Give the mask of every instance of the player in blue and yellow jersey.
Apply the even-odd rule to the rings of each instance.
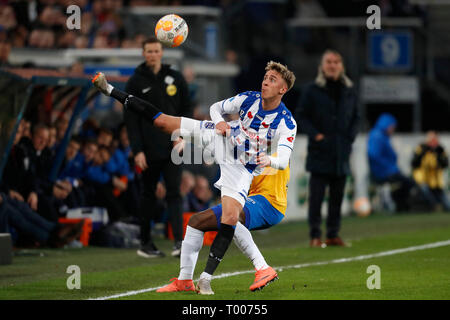
[[[265,168],[262,174],[257,176],[253,179],[245,205],[240,213],[239,220],[234,235],[234,241],[239,248],[252,262],[256,271],[254,283],[250,287],[251,291],[260,290],[270,283],[278,278],[276,271],[268,265],[254,242],[249,230],[259,230],[269,228],[279,223],[285,216],[287,205],[287,188],[289,180],[290,170],[289,166],[283,170],[279,170],[269,167]],[[194,291],[193,275],[198,255],[203,243],[204,232],[218,230],[222,213],[222,205],[218,205],[195,214],[191,217],[187,226],[189,237],[185,237],[182,245],[180,263],[180,275],[173,282],[157,290],[159,292]]]

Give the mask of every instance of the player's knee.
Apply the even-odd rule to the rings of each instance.
[[[239,219],[238,216],[233,215],[231,216],[222,216],[221,222],[225,224],[232,225],[236,225]]]
[[[201,216],[197,213],[197,214],[192,215],[189,220],[188,225],[193,228],[198,229],[200,229],[202,222]]]

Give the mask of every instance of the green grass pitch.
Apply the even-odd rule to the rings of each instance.
[[[278,270],[279,280],[272,283],[261,291],[250,293],[249,288],[254,278],[252,263],[232,244],[215,275],[241,271],[245,273],[212,280],[214,296],[201,296],[191,292],[159,294],[152,290],[137,294],[121,296],[116,299],[149,300],[261,300],[360,299],[380,300],[450,299],[450,245],[398,253],[379,257],[368,257],[358,260],[352,259],[355,257],[450,240],[450,214],[434,213],[430,214],[411,214],[393,215],[375,214],[366,218],[347,217],[343,219],[341,235],[351,245],[344,248],[308,248],[308,227],[306,222],[285,223],[264,231],[253,232],[254,238],[269,264]],[[146,259],[138,257],[135,249],[115,249],[89,247],[81,249],[44,249],[19,251],[14,257],[12,265],[0,266],[0,300],[22,299],[82,299],[108,297],[133,291],[155,288],[169,283],[169,279],[178,276],[179,260],[170,256],[160,259]],[[66,272],[69,265],[78,265],[81,271],[81,289],[68,290],[66,282],[71,275]],[[370,275],[366,270],[371,264],[380,267],[380,289],[368,290],[366,283]],[[200,253],[194,279],[198,278],[205,265],[209,247],[204,247]],[[155,243],[166,253],[170,252],[172,243],[159,238]],[[340,263],[331,263],[334,259],[352,258]],[[303,265],[298,268],[293,265]]]

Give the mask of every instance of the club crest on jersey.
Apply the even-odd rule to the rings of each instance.
[[[205,129],[214,129],[215,127],[215,126],[214,122],[205,122],[204,125]]]

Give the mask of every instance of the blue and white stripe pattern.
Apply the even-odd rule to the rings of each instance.
[[[248,91],[239,94],[233,97],[219,102],[220,106],[220,114],[239,114],[239,129],[234,128],[231,138],[235,147],[234,152],[235,159],[239,159],[244,164],[248,171],[252,173],[257,167],[252,160],[261,152],[268,154],[268,146],[272,150],[277,147],[286,147],[292,150],[296,132],[296,123],[287,107],[281,102],[279,106],[273,110],[265,111],[262,107],[262,100],[260,92],[252,91]],[[224,121],[217,114],[217,121]],[[216,115],[212,113],[213,120],[217,123],[214,119]]]

